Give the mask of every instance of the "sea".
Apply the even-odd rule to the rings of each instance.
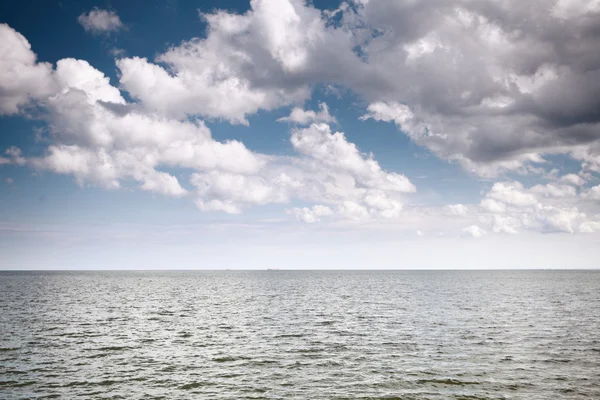
[[[600,271],[515,270],[497,271],[310,271],[263,270],[247,271],[0,272],[0,399],[463,399],[600,399]]]

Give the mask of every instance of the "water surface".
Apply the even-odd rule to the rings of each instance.
[[[277,271],[167,272],[0,272],[0,399],[40,398],[187,399],[381,399],[599,399],[600,391],[600,271]]]

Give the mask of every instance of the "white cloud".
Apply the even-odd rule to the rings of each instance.
[[[321,217],[325,216],[329,216],[333,214],[333,211],[329,207],[322,205],[316,205],[311,208],[306,207],[300,208],[295,208],[286,210],[287,213],[295,216],[298,220],[309,224],[319,222],[321,221]]]
[[[580,224],[585,223],[586,214],[580,212],[576,207],[568,208],[557,208],[550,206],[541,206],[536,216],[541,226],[541,231],[552,232],[561,232],[574,233],[579,228]]]
[[[160,66],[150,63],[145,59],[135,57],[117,60],[117,64],[121,72],[120,80],[121,84],[132,96],[141,101],[145,108],[176,118],[182,118],[188,115],[201,115],[211,118],[224,118],[233,123],[248,124],[245,116],[256,112],[260,109],[273,109],[288,103],[283,93],[277,90],[272,91],[252,88],[250,82],[234,76],[222,76],[216,69],[220,66],[214,65],[215,71],[199,72],[197,76],[193,73],[183,69],[177,74],[173,76]],[[308,96],[308,92],[299,91],[295,97],[292,93],[293,101],[305,100]],[[204,60],[200,59],[197,66],[204,65],[208,68],[210,64],[204,64]]]
[[[360,204],[353,201],[343,201],[341,205],[338,208],[337,212],[345,219],[355,221],[359,221],[367,219],[369,215],[368,209],[364,206]]]
[[[518,233],[521,226],[521,222],[516,217],[504,215],[497,213],[492,216],[493,218],[492,231],[496,233],[514,234]]]
[[[350,173],[358,184],[368,188],[407,193],[413,192],[417,189],[404,175],[385,172],[371,155],[364,155],[360,153],[354,144],[347,141],[343,133],[339,132],[332,133],[328,124],[313,124],[309,127],[304,129],[295,129],[292,134],[291,141],[296,150],[319,161],[327,167]]]
[[[199,114],[208,117],[226,119],[234,123],[247,124],[246,116],[261,109],[270,110],[281,106],[302,102],[310,97],[310,83],[302,83],[296,86],[287,86],[281,82],[285,75],[298,73],[308,61],[310,43],[318,43],[325,28],[318,11],[295,2],[265,0],[252,2],[253,9],[243,16],[221,12],[203,15],[209,26],[207,38],[203,39],[194,39],[171,49],[158,57],[157,61],[168,65],[169,71],[144,59],[136,58],[123,59],[118,62],[121,73],[121,84],[134,96],[142,101],[146,107],[176,116]]]
[[[503,202],[495,200],[491,198],[484,198],[481,202],[480,204],[482,208],[486,211],[488,211],[494,213],[502,213],[506,210],[506,206]]]
[[[550,183],[545,185],[537,185],[531,188],[531,192],[541,194],[547,197],[572,197],[576,195],[576,190],[573,186],[567,185],[559,185]]]
[[[104,10],[95,8],[87,13],[82,13],[77,20],[83,27],[87,31],[95,34],[116,32],[125,28],[125,26],[115,12],[110,10]]]
[[[561,21],[541,11],[548,4],[540,2],[527,11],[511,0],[500,4],[492,2],[472,3],[459,2],[389,2],[374,0],[365,3],[353,18],[381,34],[362,46],[374,74],[369,78],[370,85],[361,85],[354,81],[348,84],[361,93],[369,103],[367,116],[377,120],[393,122],[418,144],[426,147],[441,158],[458,162],[471,172],[490,178],[507,171],[528,171],[531,164],[539,163],[545,154],[568,154],[585,162],[598,156],[597,150],[585,158],[577,155],[579,147],[590,148],[588,138],[596,138],[600,125],[596,114],[598,93],[598,65],[588,55],[598,51],[598,37],[587,33],[587,23],[599,23],[596,8],[569,1],[556,3],[561,15]],[[532,22],[525,27],[516,22],[523,20]]]
[[[326,103],[320,103],[319,106],[320,110],[318,113],[312,110],[304,110],[301,108],[296,107],[292,110],[290,116],[280,118],[276,121],[283,122],[287,122],[294,123],[300,125],[307,125],[315,122],[330,123],[335,123],[337,122],[335,118],[329,114],[329,110]]]
[[[30,105],[32,101],[42,98],[55,91],[51,77],[52,67],[49,63],[36,63],[36,54],[31,51],[31,47],[26,38],[6,24],[0,24],[0,115],[10,115],[19,113],[25,107]]]
[[[585,185],[586,181],[584,178],[578,175],[574,174],[569,174],[562,176],[560,179],[560,181],[570,185],[579,186],[581,186]]]
[[[6,157],[0,155],[0,165],[10,164],[17,165],[25,165],[27,161],[22,155],[21,149],[13,146],[7,149],[6,149],[4,153]]]
[[[485,177],[493,177],[505,171],[524,170],[528,163],[541,163],[545,161],[536,153],[524,153],[507,160],[495,160],[482,163],[474,161],[465,155],[464,146],[470,143],[466,137],[453,138],[448,135],[447,126],[428,124],[418,118],[408,106],[395,102],[376,102],[370,104],[367,109],[367,114],[361,117],[362,120],[373,119],[377,121],[392,122],[403,132],[419,145],[426,147],[440,157],[459,162],[466,170]],[[469,135],[473,128],[466,127],[455,127],[465,135]]]
[[[600,72],[590,55],[598,52],[597,38],[589,32],[585,21],[596,21],[595,8],[573,6],[570,2],[557,3],[558,14],[538,12],[547,5],[539,0],[530,8],[519,7],[513,0],[491,6],[487,1],[479,5],[457,1],[417,3],[376,0],[354,3],[354,7],[343,6],[335,11],[324,12],[301,0],[255,0],[244,15],[220,11],[202,15],[208,25],[205,37],[191,39],[159,55],[155,63],[136,57],[120,59],[121,85],[147,109],[177,118],[196,115],[247,124],[247,116],[256,112],[305,102],[316,85],[349,88],[369,104],[367,116],[382,121],[394,122],[419,145],[426,147],[439,157],[459,163],[469,171],[489,178],[510,171],[541,174],[545,154],[566,154],[600,171],[600,151],[590,149],[589,140],[596,137],[600,124],[596,114]],[[320,121],[317,113],[296,108],[288,119],[307,123]],[[525,28],[514,21],[532,21]]]
[[[28,164],[36,168],[73,175],[79,184],[115,189],[135,183],[140,189],[173,196],[183,196],[190,193],[173,174],[163,169],[179,168],[191,174],[191,182],[196,203],[201,210],[238,213],[248,206],[289,202],[293,199],[326,204],[337,220],[346,218],[354,220],[362,219],[397,218],[402,210],[402,195],[416,190],[414,186],[404,175],[384,171],[371,154],[364,154],[340,132],[333,133],[328,124],[320,123],[292,131],[290,140],[299,156],[287,157],[267,156],[250,151],[239,141],[220,142],[213,139],[210,131],[202,121],[194,119],[178,120],[153,111],[144,104],[127,103],[119,89],[111,85],[107,77],[84,60],[62,59],[57,62],[55,70],[50,70],[46,77],[55,91],[39,97],[38,101],[47,111],[48,130],[53,142],[42,156],[26,158],[15,148],[10,148],[1,163]],[[320,114],[315,114],[316,119],[331,120],[326,106],[322,105]],[[319,207],[310,210],[315,217],[325,216]],[[303,220],[310,219],[309,214],[304,213]]]
[[[270,203],[286,203],[290,200],[288,191],[285,185],[278,185],[274,182],[259,176],[251,176],[213,171],[204,174],[196,173],[191,176],[191,183],[196,187],[197,191],[198,199],[196,203],[201,210],[208,211],[222,211],[230,213],[240,213],[243,205],[262,205]]]
[[[488,232],[513,234],[525,230],[574,233],[595,231],[599,187],[585,188],[600,169],[600,151],[597,144],[595,66],[588,65],[596,43],[582,36],[580,45],[566,37],[566,27],[580,33],[581,27],[570,13],[563,15],[563,23],[530,16],[562,42],[567,59],[535,32],[528,31],[514,37],[510,19],[493,18],[494,8],[464,4],[424,3],[422,9],[411,3],[363,2],[361,7],[341,7],[335,21],[301,0],[255,0],[246,14],[239,15],[221,11],[204,16],[208,24],[206,38],[195,38],[169,49],[153,62],[137,57],[118,59],[120,87],[138,102],[130,103],[103,73],[81,60],[64,59],[57,62],[55,71],[50,64],[38,63],[25,38],[6,25],[0,25],[0,114],[16,114],[34,105],[44,108],[52,143],[41,157],[25,157],[14,147],[0,158],[0,164],[26,164],[74,176],[79,183],[115,189],[133,183],[141,189],[174,196],[193,195],[200,210],[238,213],[252,205],[285,204],[295,200],[319,205],[291,209],[291,213],[304,222],[351,220],[367,224],[376,220],[383,224],[410,220],[411,233],[430,217],[439,219],[456,231],[472,222],[464,233],[481,237]],[[383,169],[372,154],[364,154],[340,132],[333,132],[328,124],[336,121],[323,102],[318,112],[295,107],[284,120],[300,125],[291,131],[291,143],[297,154],[286,157],[264,155],[251,151],[238,141],[216,141],[198,116],[246,124],[248,114],[306,102],[315,86],[322,84],[350,89],[369,105],[364,119],[392,122],[417,144],[480,175],[491,177],[507,171],[544,175],[553,182],[526,187],[515,181],[497,182],[476,204],[451,204],[427,215],[406,207],[404,196],[417,190],[406,176]],[[546,174],[546,154],[568,154],[583,164],[580,175]],[[515,16],[524,11],[501,4],[496,11]],[[190,175],[190,189],[178,179]],[[427,232],[440,231],[426,225]],[[567,89],[567,96],[555,96]]]
[[[463,228],[462,231],[464,234],[470,236],[474,238],[481,238],[487,235],[487,232],[478,226],[476,225],[470,225],[470,226]]]
[[[581,224],[579,228],[582,233],[589,233],[600,232],[600,221],[586,221]]]
[[[202,209],[208,211],[218,210],[230,213],[240,213],[246,206],[274,203],[286,204],[292,199],[329,204],[323,208],[319,205],[307,210],[294,208],[291,212],[304,222],[318,222],[323,215],[332,216],[335,220],[346,219],[355,220],[386,219],[398,217],[403,209],[401,194],[416,190],[406,177],[384,171],[370,155],[361,154],[354,144],[347,141],[343,133],[339,132],[333,133],[327,124],[314,124],[306,128],[292,130],[291,141],[295,149],[302,155],[294,157],[271,157],[265,167],[253,173],[239,174],[225,174],[221,172],[214,172],[192,175],[192,184],[196,187],[197,205]]]
[[[453,205],[449,205],[445,206],[448,211],[451,215],[458,216],[463,216],[467,215],[469,211],[468,207],[462,204],[451,204]]]
[[[579,17],[586,14],[591,13],[600,13],[600,1],[596,0],[558,0],[554,5],[552,9],[552,14],[556,17],[562,19],[567,19],[573,17]]]
[[[108,51],[109,53],[110,54],[116,58],[121,58],[125,56],[126,52],[126,50],[120,48],[114,47]]]
[[[600,201],[600,185],[598,185],[591,188],[585,192],[583,193],[583,197],[587,199]]]
[[[143,111],[125,102],[118,89],[110,85],[108,78],[83,60],[64,59],[57,62],[56,71],[48,70],[40,87],[54,87],[54,91],[43,96],[37,95],[39,104],[47,109],[49,127],[54,143],[49,146],[45,155],[27,160],[32,166],[74,176],[80,184],[93,184],[108,188],[120,188],[123,180],[132,179],[140,184],[141,189],[176,196],[186,195],[187,190],[180,185],[177,178],[159,169],[164,166],[205,170],[217,170],[234,173],[255,173],[265,165],[264,157],[253,153],[238,141],[219,142],[212,139],[210,131],[201,121],[178,121]],[[15,147],[6,151],[7,157],[1,157],[1,163],[25,164],[26,160]],[[35,58],[31,58],[31,68],[36,68],[41,64],[35,64]],[[20,53],[12,52],[12,57],[19,61]],[[6,59],[8,63],[15,63],[14,59]]]
[[[521,183],[514,181],[516,182],[499,182],[494,184],[491,190],[487,193],[486,197],[510,205],[517,207],[527,207],[536,205],[538,202],[534,195],[526,191]]]
[[[590,214],[598,210],[596,205],[586,205],[582,200],[589,198],[590,191],[583,191],[579,192],[572,186],[560,184],[564,179],[560,178],[557,182],[552,182],[545,185],[537,185],[527,188],[517,182],[501,182],[495,183],[490,191],[486,193],[481,202],[482,219],[490,224],[492,232],[514,234],[524,229],[542,232],[563,232],[568,233],[589,232],[596,223],[595,219],[590,217],[582,208],[586,208]],[[485,213],[489,213],[490,218],[485,217]]]

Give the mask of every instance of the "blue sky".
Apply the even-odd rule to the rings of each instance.
[[[600,9],[587,1],[555,1],[551,7],[523,9],[515,2],[482,2],[480,6],[461,2],[357,1],[350,2],[274,0],[223,2],[166,1],[150,3],[142,1],[1,2],[0,6],[0,249],[2,269],[143,268],[596,268],[600,233],[600,57],[600,37],[589,27],[600,20]]]

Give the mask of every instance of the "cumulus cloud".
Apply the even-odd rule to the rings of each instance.
[[[463,216],[467,215],[469,211],[468,207],[462,204],[451,204],[451,205],[444,206],[449,213],[449,214],[455,216]]]
[[[580,186],[581,186],[585,185],[586,181],[586,179],[581,176],[574,174],[569,174],[562,176],[560,179],[560,181],[569,185]]]
[[[495,183],[491,189],[485,195],[480,204],[482,212],[481,219],[489,224],[492,231],[498,233],[515,234],[523,230],[530,230],[547,233],[556,232],[572,233],[583,232],[590,232],[597,224],[597,218],[591,215],[599,210],[596,204],[586,204],[584,201],[592,190],[578,190],[574,187],[552,182],[545,185],[537,185],[527,188],[521,183],[514,181]]]
[[[583,197],[587,199],[600,201],[600,185],[599,185],[592,187],[583,193]]]
[[[328,124],[313,124],[307,128],[294,130],[291,139],[294,148],[301,153],[311,157],[330,168],[338,169],[350,173],[359,184],[369,188],[409,193],[415,191],[415,187],[404,175],[385,172],[374,159],[372,155],[361,154],[355,145],[347,140],[342,132],[332,133]]]
[[[112,190],[135,183],[139,189],[173,196],[194,195],[197,206],[204,211],[219,211],[235,214],[250,206],[288,203],[294,199],[323,204],[297,214],[302,221],[316,221],[322,216],[335,214],[335,218],[355,220],[399,217],[403,206],[402,196],[415,191],[415,187],[405,175],[383,170],[372,154],[364,154],[340,132],[333,132],[328,124],[322,122],[291,130],[290,141],[297,154],[290,157],[268,156],[250,151],[241,142],[233,140],[222,142],[214,140],[209,129],[201,120],[193,118],[178,119],[159,113],[143,104],[128,103],[117,87],[113,86],[105,75],[83,60],[61,59],[46,75],[47,85],[55,90],[37,98],[39,105],[45,109],[44,115],[52,141],[42,156],[24,157],[18,148],[9,148],[0,160],[4,163],[19,164],[71,175],[82,185],[97,185]],[[314,114],[316,121],[332,121],[326,106],[322,104],[320,112]],[[179,180],[188,173],[191,189]],[[174,168],[184,171],[179,176],[167,171]],[[34,58],[29,65],[33,68],[39,67]]]
[[[562,153],[581,161],[586,168],[600,170],[600,146],[596,146],[600,133],[600,84],[599,32],[593,28],[600,22],[596,8],[559,1],[552,5],[538,0],[530,7],[521,7],[517,0],[501,3],[493,2],[435,1],[417,2],[373,0],[324,12],[300,0],[255,0],[244,15],[221,11],[202,15],[208,26],[205,37],[191,39],[159,55],[154,62],[134,57],[120,60],[121,85],[149,109],[173,116],[198,115],[246,124],[246,116],[255,112],[302,102],[310,97],[315,84],[347,87],[369,103],[366,117],[396,123],[402,132],[440,157],[457,162],[473,173],[491,178],[508,171],[527,173],[541,170],[530,165],[544,163],[544,155]],[[317,113],[296,108],[286,120],[299,123],[329,122]]]
[[[331,116],[327,107],[326,103],[319,103],[320,112],[316,112],[312,110],[303,110],[302,108],[296,107],[292,110],[289,116],[280,118],[276,121],[283,122],[287,122],[296,124],[301,125],[307,125],[315,122],[332,123],[337,123],[335,117]]]
[[[103,34],[115,32],[124,29],[125,27],[120,18],[114,11],[95,8],[87,13],[82,13],[77,20],[83,27],[86,31],[95,34]]]
[[[369,44],[369,62],[382,67],[380,77],[389,83],[388,90],[365,91],[365,96],[373,99],[370,115],[377,118],[376,108],[386,104],[392,109],[403,108],[399,118],[388,112],[378,115],[380,119],[393,121],[416,141],[444,158],[458,161],[474,172],[486,175],[522,168],[524,163],[537,162],[541,154],[559,152],[572,154],[578,146],[598,140],[598,88],[598,32],[590,28],[599,22],[600,15],[593,9],[577,6],[578,13],[560,12],[560,17],[543,11],[545,3],[529,8],[519,7],[516,1],[467,3],[463,2],[426,2],[422,3],[370,1],[358,13],[371,26],[385,29],[385,33]]]
[[[585,221],[585,222],[581,224],[579,228],[582,233],[589,233],[600,232],[600,221]]]
[[[292,209],[288,212],[305,222],[318,222],[323,215],[334,215],[336,219],[364,220],[386,218],[393,218],[399,216],[403,206],[402,195],[415,191],[415,187],[405,176],[383,170],[371,155],[362,154],[353,143],[347,141],[342,132],[333,132],[327,124],[313,124],[308,127],[300,129],[293,129],[290,139],[292,144],[299,154],[294,157],[271,157],[265,167],[254,173],[238,174],[208,173],[192,175],[192,185],[196,187],[197,201],[199,208],[208,211],[220,210],[229,213],[240,213],[246,206],[273,203],[285,204],[294,199],[327,204],[327,206],[316,205],[311,209]]]
[[[241,205],[262,205],[270,203],[287,203],[289,200],[289,194],[285,185],[278,185],[276,181],[259,176],[225,173],[214,171],[202,174],[196,173],[192,175],[191,182],[197,189],[198,198],[196,202],[199,208],[205,211],[223,211],[229,213],[241,213]]]
[[[47,81],[43,87],[54,87],[54,91],[42,98],[38,93],[39,102],[47,111],[48,125],[53,141],[44,155],[26,160],[17,148],[9,148],[1,163],[29,164],[37,168],[48,169],[58,173],[73,174],[80,184],[93,184],[108,188],[119,188],[124,180],[130,179],[139,182],[141,189],[177,196],[188,193],[175,177],[159,169],[163,167],[176,167],[200,170],[217,170],[235,173],[254,173],[266,164],[262,156],[253,153],[238,141],[219,142],[212,139],[210,131],[202,121],[178,121],[142,111],[125,102],[118,89],[111,85],[107,77],[83,60],[64,59],[57,62],[56,70],[50,70],[44,76]],[[20,53],[13,53],[13,58],[19,59]],[[32,61],[31,69],[40,66]],[[15,62],[9,58],[6,62]]]
[[[10,115],[19,113],[25,107],[31,104],[31,102],[53,93],[55,89],[51,78],[52,66],[47,63],[37,63],[37,58],[26,38],[6,24],[0,24],[0,115]]]
[[[483,229],[476,225],[471,225],[462,229],[463,234],[475,238],[481,238],[487,235],[487,232]]]
[[[514,234],[526,229],[544,232],[591,232],[597,230],[599,189],[594,177],[600,172],[600,38],[598,9],[585,2],[535,0],[526,7],[516,0],[501,2],[428,1],[416,2],[375,0],[357,1],[326,13],[301,0],[254,0],[246,14],[218,11],[202,15],[207,25],[206,34],[172,47],[152,60],[132,56],[118,60],[119,87],[113,85],[105,75],[83,60],[63,59],[53,66],[38,62],[26,39],[5,24],[0,26],[0,114],[18,114],[35,105],[44,108],[52,143],[41,157],[25,157],[15,148],[0,157],[0,164],[26,164],[74,176],[78,182],[115,189],[134,182],[140,189],[176,196],[191,195],[201,210],[238,213],[253,205],[284,204],[297,200],[311,205],[287,211],[301,221],[312,223],[324,220],[397,220],[406,210],[404,198],[416,189],[403,174],[384,170],[372,154],[364,154],[340,132],[331,131],[335,120],[323,102],[318,111],[299,108],[319,85],[347,88],[367,105],[363,118],[392,123],[418,145],[481,176],[492,177],[511,172],[544,176],[552,181],[527,186],[504,177],[498,180],[477,204],[450,204],[435,211],[439,216],[468,226],[463,233],[477,237],[493,233]],[[294,106],[283,122],[292,122],[290,141],[295,154],[286,157],[258,154],[238,141],[216,141],[200,117],[248,125],[247,117],[258,111]],[[116,13],[95,9],[79,18],[89,32],[107,32],[124,28]],[[581,163],[581,172],[562,176],[547,172],[552,154],[566,154]]]
[[[22,151],[18,148],[13,146],[5,150],[4,156],[0,156],[0,165],[10,164],[17,165],[25,165],[27,161],[22,155]]]
[[[333,215],[333,211],[329,207],[322,205],[316,205],[311,208],[306,207],[300,208],[294,208],[285,211],[289,214],[295,215],[298,220],[309,224],[319,222],[321,217]]]

